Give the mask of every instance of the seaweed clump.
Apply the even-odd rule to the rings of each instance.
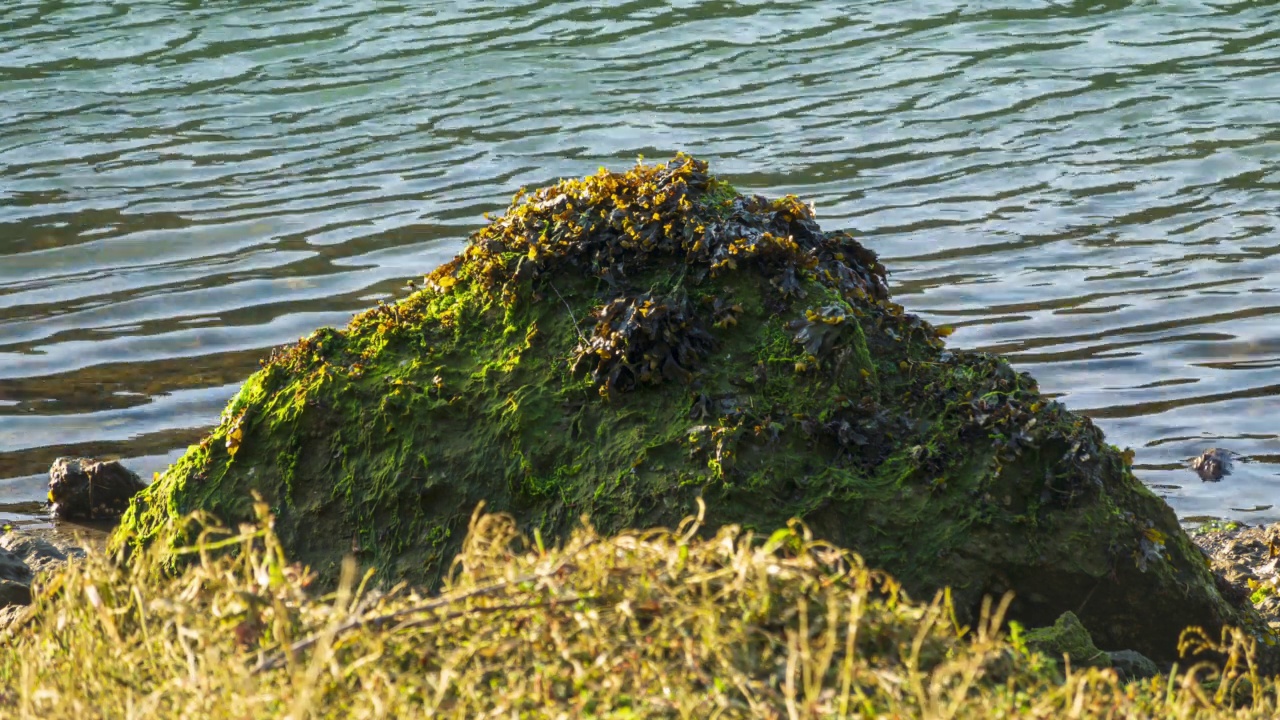
[[[773,199],[739,193],[696,159],[681,155],[668,162],[597,174],[516,195],[507,211],[473,234],[459,257],[429,273],[421,291],[357,315],[345,330],[323,329],[273,354],[228,405],[220,425],[135,500],[115,541],[144,544],[182,514],[199,508],[232,521],[250,517],[249,491],[258,491],[273,505],[280,539],[295,557],[333,578],[344,554],[354,553],[386,576],[437,585],[459,549],[470,511],[481,500],[548,539],[566,537],[584,512],[602,532],[676,524],[700,496],[709,503],[708,527],[776,528],[800,517],[822,538],[854,549],[922,596],[949,586],[963,615],[986,596],[1015,591],[1014,616],[1035,626],[1073,609],[1103,647],[1137,649],[1159,660],[1175,657],[1178,633],[1189,624],[1211,628],[1248,619],[1222,597],[1170,509],[1131,475],[1130,456],[1109,445],[1092,422],[1041,396],[1034,379],[991,355],[946,349],[943,330],[892,303],[877,255],[846,232],[821,230],[811,207],[793,196]]]
[[[583,339],[574,350],[574,371],[593,365],[591,376],[603,392],[634,389],[638,383],[656,384],[664,379],[688,382],[694,377],[691,370],[714,349],[714,338],[704,329],[685,298],[654,298],[648,292],[638,297],[614,299],[593,313],[596,323],[592,336]]]

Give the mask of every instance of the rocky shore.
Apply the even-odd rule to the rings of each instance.
[[[976,702],[976,718],[1019,706],[1036,718],[1126,707],[1123,717],[1185,716],[1190,708],[1231,708],[1250,691],[1252,717],[1275,717],[1280,528],[1218,525],[1187,534],[1172,510],[1132,473],[1133,452],[1110,445],[1097,426],[1053,399],[1001,357],[947,347],[945,327],[935,327],[891,301],[886,267],[849,232],[824,230],[799,198],[744,195],[684,154],[662,164],[568,180],[528,193],[471,237],[464,252],[426,277],[421,290],[357,315],[345,329],[323,328],[264,359],[223,413],[218,426],[149,485],[118,463],[61,457],[50,471],[50,508],[56,517],[102,521],[120,516],[106,552],[85,554],[34,534],[0,536],[0,619],[12,649],[0,654],[0,676],[23,677],[24,708],[85,667],[127,707],[193,687],[205,710],[221,693],[270,703],[305,675],[297,708],[327,693],[463,708],[554,700],[577,712],[677,700],[695,717],[710,698],[727,716],[847,716],[855,697],[865,716],[955,715],[937,706]],[[1205,481],[1231,473],[1230,457],[1213,448],[1192,466]]]
[[[1208,557],[1213,572],[1224,594],[1234,599],[1247,600],[1273,629],[1280,630],[1280,570],[1276,567],[1280,559],[1280,523],[1254,526],[1234,522],[1209,524],[1191,532],[1191,538]]]
[[[9,529],[0,536],[0,628],[9,625],[33,599],[32,587],[38,575],[55,572],[71,560],[84,556],[84,550],[52,533],[35,530],[19,530]]]

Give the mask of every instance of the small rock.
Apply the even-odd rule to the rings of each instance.
[[[1159,674],[1159,669],[1153,661],[1140,653],[1129,650],[1122,650],[1109,653],[1112,666],[1116,671],[1121,681],[1142,680],[1153,677]]]
[[[6,549],[0,551],[0,580],[29,584],[33,576],[33,572],[19,555]]]
[[[1232,451],[1221,448],[1210,448],[1191,461],[1191,468],[1196,472],[1203,482],[1216,482],[1232,472]]]
[[[30,605],[32,597],[29,585],[11,580],[5,579],[0,579],[0,607],[9,606]]]
[[[1223,551],[1229,557],[1254,557],[1268,552],[1268,545],[1255,535],[1244,534],[1227,541]]]
[[[1248,565],[1239,562],[1221,561],[1215,561],[1210,565],[1213,571],[1221,575],[1229,584],[1245,586],[1251,581],[1257,582],[1259,578],[1255,572]]]
[[[33,572],[17,554],[7,550],[0,550],[0,607],[11,605],[28,605],[31,601],[30,584],[34,576]]]
[[[83,557],[84,551],[80,548],[64,543],[13,531],[9,531],[0,537],[0,548],[7,554],[15,555],[29,568],[29,572],[34,573],[50,570],[65,564],[70,557]]]
[[[0,536],[0,628],[5,627],[13,618],[13,613],[5,611],[5,607],[31,604],[32,599],[30,587],[36,573],[52,570],[66,563],[70,558],[84,556],[84,551],[78,547],[11,530]]]
[[[1257,610],[1264,618],[1268,618],[1273,626],[1275,625],[1275,619],[1280,617],[1280,597],[1273,595],[1267,595],[1254,605]]]
[[[123,513],[133,495],[147,486],[137,475],[116,461],[101,462],[86,458],[68,458],[62,457],[55,460],[50,470],[49,492],[48,496],[55,516],[63,519],[78,520],[113,519]]]
[[[1076,667],[1111,667],[1111,660],[1107,653],[1096,647],[1088,631],[1073,612],[1068,611],[1062,614],[1051,627],[1032,629],[1026,633],[1026,644],[1031,648],[1051,658],[1060,659],[1065,655],[1069,657],[1072,665]]]

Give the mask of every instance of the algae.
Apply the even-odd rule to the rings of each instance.
[[[1045,624],[1071,608],[1111,647],[1131,647],[1161,659],[1173,656],[1181,627],[1239,622],[1167,506],[1132,476],[1127,455],[1108,445],[1092,422],[1041,396],[1034,379],[990,355],[946,349],[943,332],[891,301],[877,255],[844,231],[824,232],[800,199],[744,196],[709,173],[707,163],[680,154],[670,162],[574,179],[515,196],[507,211],[473,234],[461,255],[428,275],[421,291],[357,315],[345,330],[323,329],[272,354],[228,406],[219,425],[134,501],[115,537],[116,544],[148,542],[183,514],[200,508],[232,521],[251,518],[250,490],[262,493],[277,513],[276,530],[293,556],[332,578],[347,552],[378,568],[384,578],[436,585],[447,572],[473,508],[482,500],[550,540],[566,537],[584,512],[601,532],[676,524],[701,496],[708,502],[708,528],[730,523],[767,531],[800,517],[823,539],[855,549],[920,596],[951,586],[960,609],[975,609],[984,595],[1017,592],[1013,613],[1030,625]]]

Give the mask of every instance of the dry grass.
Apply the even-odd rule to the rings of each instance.
[[[261,507],[262,524],[233,531],[208,523],[180,576],[157,577],[141,562],[121,563],[97,553],[46,580],[37,604],[9,632],[0,651],[0,716],[21,718],[496,717],[678,717],[1179,718],[1271,718],[1277,715],[1276,683],[1251,674],[1247,642],[1233,633],[1219,649],[1232,658],[1224,671],[1202,666],[1127,685],[1108,670],[1077,671],[1033,654],[999,633],[1001,608],[994,606],[974,628],[957,627],[944,596],[924,605],[907,600],[890,577],[864,567],[857,556],[811,539],[798,524],[762,539],[730,527],[699,540],[694,519],[674,531],[629,532],[605,538],[583,529],[559,550],[519,537],[510,518],[477,513],[451,581],[441,594],[427,599],[400,587],[381,593],[349,563],[339,590],[322,596],[309,589],[306,572],[288,564]]]

